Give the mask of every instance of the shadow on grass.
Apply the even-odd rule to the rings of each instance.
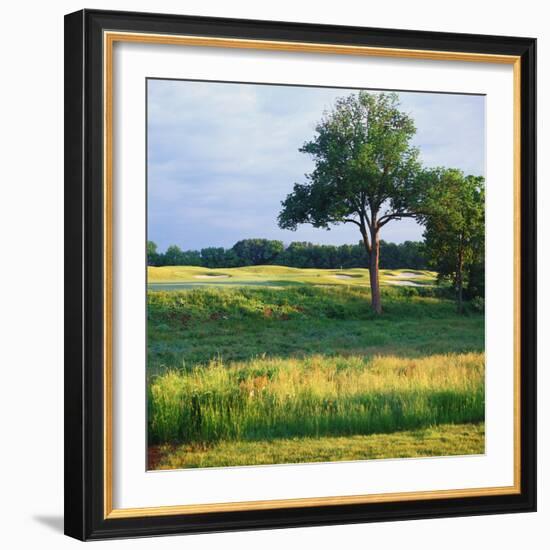
[[[266,288],[265,284],[256,287],[198,288],[176,292],[149,292],[148,297],[148,373],[153,374],[168,368],[188,368],[220,358],[225,362],[244,361],[260,357],[302,357],[319,354],[349,356],[397,355],[403,357],[418,357],[435,354],[476,352],[484,350],[484,315],[457,315],[452,300],[436,297],[432,290],[402,288],[384,290],[383,297],[385,311],[380,317],[373,314],[369,306],[370,292],[358,286],[318,286],[300,283],[290,283],[284,288]]]

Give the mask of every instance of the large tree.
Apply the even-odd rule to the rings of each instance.
[[[484,178],[479,176],[465,176],[462,171],[455,169],[436,169],[429,172],[426,177],[431,178],[434,184],[429,187],[425,203],[430,215],[425,217],[425,244],[427,252],[440,278],[450,278],[456,290],[457,310],[463,313],[464,289],[467,284],[470,291],[470,297],[483,293],[484,289],[485,194]]]
[[[417,216],[419,211],[421,180],[417,149],[410,144],[416,131],[413,119],[401,110],[397,94],[361,92],[337,99],[333,109],[325,114],[317,126],[313,139],[305,143],[299,151],[311,155],[314,162],[314,170],[306,176],[306,183],[296,183],[291,194],[283,201],[278,220],[280,228],[295,230],[299,224],[310,224],[315,227],[329,229],[331,225],[344,223],[357,225],[369,258],[369,265],[372,307],[377,314],[382,312],[379,275],[380,235],[382,227],[394,220]]]

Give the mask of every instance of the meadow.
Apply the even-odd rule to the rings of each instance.
[[[372,314],[367,269],[331,270],[263,266],[212,270],[203,267],[148,267],[148,428],[150,469],[288,463],[484,453],[484,315],[472,309],[459,316],[448,289],[435,286],[435,273],[412,270],[381,270],[384,315]]]

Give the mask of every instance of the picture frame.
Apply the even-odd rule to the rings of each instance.
[[[352,523],[536,511],[536,121],[536,39],[413,31],[143,13],[84,10],[65,16],[65,534],[85,540]],[[113,61],[113,48],[120,43],[134,43],[145,49],[150,45],[188,46],[240,52],[283,52],[285,56],[313,55],[460,63],[511,67],[513,77],[513,111],[505,114],[513,120],[513,160],[513,214],[508,222],[515,224],[514,241],[500,250],[513,258],[509,268],[513,274],[513,349],[513,393],[508,396],[513,420],[513,483],[504,486],[417,490],[242,501],[161,505],[153,498],[150,505],[120,508],[112,504],[118,482],[113,465],[113,418],[117,395],[114,389],[114,350],[121,344],[113,337],[117,290],[113,282],[113,265],[120,261],[120,252],[113,244],[116,204],[113,188],[118,160],[112,128],[116,117],[113,86],[121,70]]]

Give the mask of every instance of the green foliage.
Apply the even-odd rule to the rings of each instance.
[[[160,260],[160,255],[158,252],[157,244],[152,241],[147,241],[146,249],[147,257],[147,265],[154,266],[161,265]]]
[[[262,265],[272,263],[279,254],[284,251],[284,246],[282,242],[277,240],[257,239],[246,239],[239,241],[233,246],[232,250],[239,260],[239,265]]]
[[[274,260],[276,264],[302,268],[318,268],[325,269],[367,267],[369,263],[368,255],[362,242],[355,245],[319,245],[308,242],[293,242]],[[409,241],[399,244],[382,241],[380,243],[380,269],[400,269],[404,268],[419,269],[427,269],[428,265],[424,250],[423,243]]]
[[[176,245],[169,246],[164,255],[165,260],[168,265],[182,265],[183,259],[183,253],[181,249]]]
[[[200,252],[191,250],[183,251],[176,245],[171,245],[160,258],[160,265],[197,265],[197,262],[201,262]]]
[[[465,297],[468,299],[473,300],[477,298],[484,299],[485,293],[485,265],[483,252],[481,253],[476,260],[467,266],[466,278],[467,284],[465,291]],[[478,249],[484,250],[483,243]]]
[[[148,292],[148,318],[168,320],[173,314],[180,314],[197,321],[206,320],[216,315],[223,316],[232,321],[243,319],[274,319],[283,317],[287,321],[293,319],[323,318],[347,320],[365,320],[374,319],[373,313],[363,307],[363,302],[369,298],[369,290],[363,286],[352,286],[343,284],[338,287],[327,286],[293,285],[283,289],[279,288],[244,286],[233,288],[196,288],[192,290],[162,292],[161,291]],[[422,317],[426,315],[438,317],[452,312],[452,303],[448,301],[435,302],[441,294],[439,287],[394,287],[385,289],[384,293],[388,301],[388,313],[389,321],[408,314]]]
[[[470,306],[473,311],[477,313],[484,313],[485,307],[485,299],[479,296],[475,296],[471,301]]]
[[[409,144],[416,131],[413,120],[406,114],[400,111],[397,94],[374,94],[362,92],[338,99],[333,110],[325,116],[317,126],[314,138],[299,149],[313,158],[315,169],[307,178],[307,184],[296,183],[292,192],[282,203],[283,207],[278,219],[281,228],[296,229],[299,224],[309,223],[315,227],[328,228],[331,224],[354,223],[366,229],[368,225],[411,214],[418,198],[417,177],[420,167],[418,160],[418,150]]]
[[[425,177],[432,181],[425,203],[426,210],[429,214],[425,218],[425,247],[434,267],[438,272],[441,279],[449,278],[456,289],[459,310],[462,311],[463,289],[467,284],[468,298],[484,297],[484,277],[485,201],[484,178],[464,175],[459,169],[436,169],[425,173]]]
[[[200,263],[193,265],[201,265],[210,268],[233,267],[241,264],[232,250],[226,250],[222,247],[208,247],[201,249],[200,255]]]
[[[169,256],[158,252],[156,244],[149,241],[147,251],[148,265],[152,266],[185,265],[202,266],[210,268],[226,268],[253,265],[263,257],[263,265],[280,265],[301,268],[309,268],[330,269],[364,267],[368,266],[369,259],[363,243],[336,246],[315,244],[308,242],[293,242],[281,249],[280,241],[270,241],[263,239],[250,239],[245,242],[260,243],[254,256],[246,250],[253,247],[240,244],[238,248],[240,255],[233,248],[211,247],[204,248],[200,251],[182,251],[177,247],[171,247]],[[382,240],[380,244],[380,267],[391,269],[409,268],[414,269],[427,269],[428,265],[423,243],[408,241],[400,244],[388,243]]]
[[[428,269],[429,265],[427,260],[425,246],[423,242],[405,241],[404,243],[398,244],[380,241],[380,267],[383,269],[401,269],[406,268],[423,270]]]

